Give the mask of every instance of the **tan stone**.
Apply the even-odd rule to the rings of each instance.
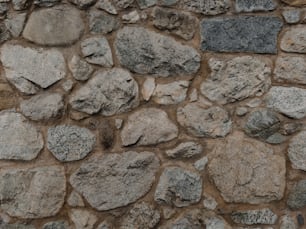
[[[306,0],[281,0],[287,4],[294,6],[297,6],[306,5]]]

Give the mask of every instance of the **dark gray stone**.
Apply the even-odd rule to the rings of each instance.
[[[182,0],[181,3],[181,7],[186,10],[191,11],[196,13],[200,13],[204,15],[215,15],[224,13],[228,11],[230,7],[230,0]]]
[[[247,12],[264,11],[270,11],[275,9],[277,5],[275,1],[276,0],[236,0],[235,5],[236,11],[239,12]]]
[[[88,14],[89,20],[89,24],[90,32],[93,34],[106,34],[111,32],[114,30],[118,29],[120,24],[119,23],[118,19],[116,17],[112,16],[107,13],[100,10],[90,10]]]
[[[242,52],[265,53],[270,53],[272,54],[277,52],[277,36],[283,24],[281,18],[274,16],[237,16],[235,17],[224,17],[209,19],[204,19],[201,23],[201,50],[206,50],[220,52]]]
[[[240,211],[232,213],[231,217],[232,219],[235,223],[251,225],[256,224],[275,224],[276,220],[277,220],[278,216],[269,209],[265,208],[266,209],[252,210]]]
[[[287,202],[287,205],[293,210],[297,210],[306,206],[306,180],[301,180],[296,184],[290,192],[289,195]]]

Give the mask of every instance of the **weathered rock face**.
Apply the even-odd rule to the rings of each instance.
[[[183,45],[171,38],[164,36],[143,28],[129,27],[125,27],[118,31],[116,36],[115,47],[117,56],[121,64],[134,72],[142,74],[151,74],[159,76],[182,75],[186,75],[196,73],[199,68],[201,58],[198,52],[190,46]]]
[[[50,222],[43,225],[42,229],[69,229],[69,226],[67,222],[65,221],[52,221],[54,222]]]
[[[240,211],[232,213],[231,217],[235,223],[251,225],[258,224],[274,224],[278,218],[276,214],[274,213],[269,209],[265,208],[266,209],[254,210]]]
[[[78,229],[92,229],[94,228],[94,224],[97,222],[98,218],[94,215],[89,212],[90,211],[79,209],[73,209],[70,215],[71,219],[75,225],[75,228]]]
[[[94,34],[106,34],[111,32],[114,30],[118,29],[120,24],[117,18],[106,13],[102,11],[98,10],[92,10],[88,12],[89,22],[90,32]]]
[[[295,6],[299,6],[306,5],[306,0],[281,0],[284,2],[290,5]]]
[[[182,8],[196,13],[200,13],[206,15],[215,15],[224,13],[228,11],[230,7],[230,1],[228,0],[183,0],[181,4]]]
[[[46,88],[50,86],[65,77],[66,73],[66,69],[65,62],[64,58],[60,52],[54,49],[35,49],[22,47],[21,45],[6,44],[1,47],[0,52],[0,58],[5,71],[5,75],[8,80],[18,89],[22,92],[26,94],[35,94],[38,90],[37,84],[42,88]]]
[[[159,160],[153,153],[147,152],[143,152],[139,153],[130,151],[119,154],[107,154],[101,157],[95,158],[83,163],[79,169],[70,177],[70,183],[77,191],[83,195],[91,206],[100,211],[112,209],[125,206],[136,201],[149,191],[154,180],[156,171],[159,167]]]
[[[36,158],[39,153],[42,149],[44,144],[41,132],[35,127],[31,124],[20,114],[13,111],[2,111],[0,114],[0,159],[13,160],[25,160],[27,161]]]
[[[306,38],[306,26],[295,26],[297,27],[292,27],[290,28],[286,31],[281,39],[280,46],[282,50],[287,52],[302,53],[306,53],[306,46],[304,42]]]
[[[255,96],[260,96],[269,89],[271,82],[270,78],[271,72],[271,68],[265,61],[255,57],[245,56],[224,60],[220,60],[213,58],[209,60],[209,66],[211,70],[209,78],[204,81],[201,86],[201,93],[211,100],[222,104],[231,103]]]
[[[139,145],[151,145],[160,143],[172,140],[178,136],[178,129],[176,125],[169,119],[167,113],[159,109],[153,108],[146,109],[142,109],[136,112],[129,116],[127,124],[123,128],[121,134],[121,138],[123,146],[127,146],[136,144]]]
[[[218,143],[211,155],[212,158],[208,166],[209,173],[216,186],[220,191],[222,196],[226,202],[239,203],[246,203],[255,204],[266,203],[275,200],[279,200],[284,196],[285,182],[285,170],[286,172],[285,160],[283,157],[273,154],[273,150],[264,144],[254,140],[246,138],[243,134],[236,132],[228,138],[225,143]]]
[[[300,169],[306,171],[306,142],[305,144],[306,131],[302,131],[293,137],[290,141],[290,143],[288,149],[288,156],[291,162],[292,167],[296,169]]]
[[[85,61],[81,59],[78,55],[74,55],[71,59],[69,63],[69,68],[72,73],[73,77],[77,80],[83,81],[88,80],[88,79],[93,72],[93,67]],[[89,52],[85,52],[85,55],[90,55],[91,52],[87,51]],[[86,61],[88,61],[92,60],[92,58],[90,58]]]
[[[291,209],[296,210],[302,208],[306,206],[306,180],[302,180],[295,184],[295,185],[290,191],[287,202],[287,204]]]
[[[85,85],[75,92],[70,99],[70,103],[73,109],[90,114],[98,113],[99,111],[102,115],[109,116],[125,112],[137,106],[138,106],[138,84],[133,78],[128,71],[117,68],[113,68],[115,69],[104,71],[100,71],[95,74],[92,79],[88,81]]]
[[[66,45],[71,44],[78,40],[82,34],[84,30],[84,24],[81,15],[78,10],[74,8],[67,5],[59,5],[51,8],[46,8],[35,11],[31,14],[24,29],[23,33],[23,37],[31,41],[40,45]]]
[[[178,145],[178,146],[173,149],[169,150],[166,151],[166,155],[171,158],[190,158],[198,155],[202,153],[203,149],[202,145],[198,143],[194,142],[185,142]]]
[[[249,0],[236,0],[235,4],[235,8],[237,12],[245,12],[264,11],[270,11],[275,9],[277,5],[275,1],[276,0],[261,0],[257,1]]]
[[[4,169],[0,171],[0,208],[10,215],[14,217],[28,218],[31,219],[47,217],[56,215],[63,205],[66,191],[66,182],[64,169],[58,166],[49,166],[47,167],[41,167],[29,169]]]

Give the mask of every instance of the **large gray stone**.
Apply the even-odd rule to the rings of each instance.
[[[202,94],[212,101],[222,104],[231,103],[255,96],[260,96],[268,90],[271,83],[270,77],[271,75],[271,68],[267,62],[267,61],[255,57],[247,56],[242,56],[229,59],[219,59],[211,58],[208,63],[211,72],[209,76],[201,85],[201,90]]]
[[[27,218],[33,219],[53,216],[57,214],[63,205],[66,191],[66,185],[65,172],[63,168],[58,166],[45,166],[47,167],[42,167],[27,169],[4,169],[0,171],[0,208],[7,212],[10,215],[14,217]]]
[[[295,169],[299,169],[305,171],[306,171],[306,144],[305,140],[306,136],[306,131],[301,131],[301,132],[294,136],[290,141],[288,149],[288,156],[293,168]]]
[[[159,167],[159,160],[153,153],[147,152],[143,152],[139,153],[130,151],[119,154],[106,154],[83,163],[79,169],[73,173],[70,179],[70,183],[77,191],[83,195],[91,206],[100,211],[113,209],[127,205],[134,202],[143,196],[150,190],[155,178],[155,174]]]
[[[237,16],[233,17],[222,17],[202,20],[201,27],[201,49],[210,51],[223,52],[241,52],[264,53],[269,53],[273,54],[277,53],[277,37],[283,24],[281,18],[274,16]]]
[[[13,160],[31,160],[37,157],[37,156],[42,149],[44,144],[42,135],[40,131],[26,120],[22,115],[13,111],[2,111],[0,114],[0,159]]]
[[[53,155],[59,160],[65,162],[80,160],[87,156],[93,149],[96,141],[95,135],[87,129],[76,126],[62,125],[52,127],[48,129],[47,146],[48,150],[50,150]]]
[[[8,14],[7,18],[4,22],[6,27],[9,31],[12,36],[15,37],[19,37],[24,27],[24,25],[26,18],[27,14],[25,13],[16,13],[12,14]]]
[[[280,48],[284,51],[288,52],[301,53],[306,53],[306,47],[305,43],[306,35],[306,26],[304,25],[298,25],[300,26],[296,26],[290,27],[286,30],[281,39],[280,44]]]
[[[66,69],[65,62],[63,55],[58,51],[54,49],[35,49],[22,47],[21,45],[6,44],[1,47],[1,51],[0,58],[5,71],[5,75],[8,80],[18,89],[22,92],[26,94],[35,94],[38,90],[37,85],[43,88],[46,88],[50,86],[65,77],[66,73]]]
[[[140,27],[125,27],[118,31],[115,42],[115,48],[117,56],[121,64],[134,72],[142,74],[153,74],[153,75],[166,77],[172,75],[189,75],[197,72],[200,66],[200,62],[201,58],[199,53],[193,48],[179,43],[172,38],[151,31]]]
[[[300,180],[300,181],[296,183],[294,187],[290,190],[287,202],[287,205],[293,210],[297,210],[302,208],[306,206],[306,180]]]
[[[90,11],[89,11],[88,15],[89,19],[89,24],[90,32],[93,34],[106,34],[118,29],[120,24],[118,18],[114,16],[112,16],[107,13],[100,10],[96,10],[94,9]]]
[[[25,28],[23,32],[23,37],[32,42],[42,45],[48,45],[52,46],[57,45],[68,45],[73,43],[77,41],[83,33],[84,29],[84,23],[82,19],[81,15],[79,11],[73,7],[66,5],[58,5],[51,8],[44,8],[34,11],[30,16],[26,24]]]
[[[229,10],[230,6],[231,5],[230,0],[182,0],[180,5],[181,5],[182,8],[196,13],[200,13],[204,15],[215,15],[225,13]]]
[[[237,12],[246,12],[265,11],[271,11],[276,9],[277,5],[275,1],[275,0],[235,0],[235,7]]]
[[[268,208],[264,208],[264,209],[255,210],[237,211],[233,213],[232,213],[231,217],[232,219],[235,223],[251,225],[258,224],[275,224],[278,218],[278,216]]]
[[[154,199],[157,202],[161,204],[172,205],[172,204],[178,207],[182,207],[191,205],[196,203],[200,201],[202,193],[202,181],[201,177],[197,174],[179,167],[167,167],[163,172],[160,178],[155,192]]]
[[[129,116],[128,120],[123,129],[121,133],[121,137],[122,143],[125,146],[137,144],[138,145],[152,145],[172,140],[178,136],[178,129],[176,125],[169,119],[167,114],[165,111],[155,108],[146,108],[139,110]]]
[[[128,111],[137,106],[139,102],[138,95],[138,85],[137,83],[128,71],[118,68],[113,68],[113,69],[104,71],[100,71],[95,74],[86,84],[79,89],[73,93],[70,99],[70,103],[73,109],[90,114],[98,113],[99,112],[106,116],[110,116],[116,114],[122,113]]]

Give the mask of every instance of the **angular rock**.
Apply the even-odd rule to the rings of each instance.
[[[295,6],[299,6],[306,5],[306,0],[281,0],[284,2],[290,5]]]
[[[247,12],[266,11],[271,11],[276,9],[277,5],[275,1],[276,0],[261,0],[257,1],[251,0],[236,0],[235,3],[235,8],[237,12]]]
[[[201,49],[210,51],[223,52],[240,52],[263,53],[268,53],[273,54],[277,53],[277,37],[283,24],[281,18],[274,16],[234,16],[229,17],[222,17],[202,20],[201,25]]]
[[[1,51],[0,58],[5,71],[5,75],[8,80],[18,89],[22,92],[26,94],[35,94],[38,90],[37,85],[43,88],[46,88],[50,86],[65,77],[66,73],[66,69],[65,62],[63,55],[58,51],[54,49],[44,50],[46,49],[39,49],[25,48],[20,45],[6,44],[1,47]]]
[[[83,56],[87,62],[94,64],[100,65],[104,67],[112,67],[113,65],[112,53],[108,42],[106,38],[104,37],[91,37],[81,42],[81,49]]]
[[[300,21],[302,15],[302,11],[298,9],[285,9],[282,13],[282,15],[285,20],[288,24],[292,24],[297,23]]]
[[[173,75],[189,75],[197,72],[200,66],[200,55],[196,50],[189,46],[183,45],[171,38],[140,27],[125,27],[118,31],[115,42],[115,48],[117,56],[121,64],[134,72],[142,74],[150,74],[165,77]]]
[[[232,219],[235,223],[251,225],[258,224],[275,224],[278,218],[278,216],[268,208],[263,208],[265,209],[253,210],[239,211],[232,213],[231,217]]]
[[[288,215],[286,215],[282,217],[280,221],[280,229],[298,229],[298,228],[293,219],[293,218]]]
[[[154,200],[160,204],[173,205],[177,207],[182,207],[191,205],[196,203],[200,201],[202,192],[202,181],[201,177],[197,174],[184,169],[179,167],[167,167],[163,172],[160,178],[157,186],[155,191]]]
[[[75,5],[80,9],[86,9],[95,4],[97,0],[68,0]]]
[[[159,104],[168,105],[173,104],[177,104],[184,101],[187,97],[187,93],[190,83],[189,81],[181,80],[180,81],[176,81],[171,83],[165,84],[157,84],[155,88],[154,92],[152,96],[153,101]]]
[[[83,33],[85,27],[80,12],[76,9],[67,5],[58,5],[51,8],[45,8],[38,10],[34,11],[30,16],[26,24],[25,28],[23,32],[23,37],[30,41],[31,41],[40,45],[56,46],[63,45],[69,45],[74,43],[80,38]]]
[[[231,130],[232,126],[232,122],[229,115],[227,111],[220,107],[215,106],[207,108],[208,107],[203,106],[199,103],[190,103],[185,106],[177,109],[177,119],[181,126],[187,129],[187,132],[195,136],[200,137],[209,137],[213,138],[220,137],[225,137]]]
[[[301,132],[294,136],[290,141],[288,149],[288,156],[294,169],[299,169],[305,171],[306,171],[306,142],[305,144],[306,131],[301,131]]]
[[[43,225],[42,229],[69,229],[69,226],[68,222],[64,221],[54,221],[47,223]]]
[[[183,0],[181,3],[181,7],[184,9],[197,13],[200,13],[204,15],[215,15],[225,13],[229,10],[230,6],[230,1],[228,0]]]
[[[176,125],[170,120],[166,112],[162,110],[155,108],[146,108],[139,110],[129,116],[127,123],[123,128],[121,135],[122,145],[125,146],[133,145],[135,144],[139,146],[144,145],[152,145],[164,142],[170,141],[178,136],[178,129]]]
[[[266,145],[253,139],[246,138],[242,133],[235,132],[222,143],[217,144],[211,155],[212,157],[208,166],[209,175],[214,182],[216,186],[220,191],[223,198],[226,202],[235,203],[247,203],[254,204],[267,203],[275,200],[279,200],[283,198],[285,187],[285,176],[286,170],[285,159],[278,155],[273,155],[273,150]]]
[[[58,166],[49,166],[45,167],[41,167],[29,169],[4,169],[0,171],[0,208],[5,211],[11,216],[16,217],[33,219],[53,216],[57,214],[62,207],[64,203],[66,188],[65,172],[63,168]]]
[[[89,28],[91,33],[94,34],[106,34],[118,29],[120,24],[118,19],[114,16],[112,16],[100,10],[94,10],[96,9],[89,11],[88,15],[89,19]]]
[[[265,96],[265,100],[266,106],[291,118],[298,119],[304,118],[306,115],[306,90],[301,88],[292,87],[274,86],[273,86]]]
[[[136,23],[140,20],[140,16],[138,12],[135,10],[132,11],[128,13],[123,15],[122,18],[122,19],[124,23],[128,23],[132,24]]]
[[[61,94],[55,93],[44,93],[34,96],[28,100],[24,100],[20,103],[20,107],[21,111],[24,115],[32,120],[37,121],[53,119],[61,116],[63,112],[64,108],[64,104],[63,97]]]
[[[190,158],[198,155],[202,153],[203,152],[203,148],[201,144],[195,142],[191,142],[191,141],[189,142],[185,142],[180,144],[176,147],[175,148],[170,150],[166,150],[166,155],[171,158]]]
[[[133,4],[134,0],[113,0],[113,1],[118,8],[123,8],[123,9],[127,8]]]
[[[68,66],[69,66],[70,71],[72,72],[72,76],[77,80],[84,81],[89,79],[94,70],[93,67],[83,60],[77,55],[74,55],[70,61]],[[93,58],[94,57],[87,57],[87,60],[92,60]],[[88,56],[90,55],[89,52],[87,54]],[[86,50],[85,47],[84,50]]]
[[[1,100],[0,106],[0,110],[4,110],[7,109],[12,108],[17,104],[17,100],[16,95],[14,91],[8,83],[0,83],[0,102]]]
[[[73,190],[70,195],[67,201],[68,205],[72,207],[83,207],[85,206],[84,202],[82,198],[77,192]]]
[[[40,131],[26,120],[22,115],[13,111],[2,111],[0,114],[0,159],[11,160],[25,160],[27,161],[36,158],[39,153],[42,149],[44,144],[42,135]]]
[[[117,15],[118,13],[116,9],[110,0],[98,0],[95,6],[99,9],[104,10],[109,13],[112,14]]]
[[[79,169],[70,176],[70,182],[74,189],[83,195],[92,207],[100,211],[113,209],[124,206],[134,202],[140,198],[150,190],[155,178],[155,175],[159,167],[159,160],[153,153],[147,152],[143,152],[139,153],[130,151],[119,154],[106,154],[83,163]]]
[[[70,212],[70,217],[72,221],[75,225],[75,229],[94,229],[94,224],[97,222],[98,218],[93,214],[86,210],[78,209],[72,209],[71,214]]]
[[[47,143],[47,147],[50,152],[59,160],[63,162],[66,162],[80,160],[87,156],[93,149],[95,145],[96,139],[94,134],[87,129],[76,126],[62,125],[52,127],[48,129]]]
[[[246,56],[243,56],[230,59],[224,59],[226,60],[211,58],[208,63],[211,70],[210,76],[202,83],[201,88],[202,94],[212,101],[222,104],[231,103],[255,96],[260,96],[268,90],[271,83],[270,77],[271,75],[271,68],[267,62],[256,57]]]
[[[130,74],[128,71],[118,68],[114,68],[106,71],[99,71],[82,87],[79,90],[75,91],[70,99],[70,103],[73,109],[90,114],[92,114],[100,112],[102,115],[109,116],[122,113],[130,110],[138,106],[139,102],[138,95],[138,84]]]
[[[289,27],[283,35],[280,41],[280,47],[283,51],[287,52],[300,53],[306,53],[306,45],[304,41],[305,41],[306,37],[306,26],[304,25],[298,25],[300,26],[295,26]]]
[[[197,18],[188,13],[186,13],[175,10],[168,9],[164,8],[156,7],[153,11],[153,19],[154,17],[153,23],[156,28],[163,30],[168,30],[169,32],[179,36],[180,37],[186,40],[189,40],[193,38],[196,31],[197,26],[198,22]]]
[[[150,100],[151,97],[154,91],[156,86],[155,83],[155,79],[151,77],[149,78],[148,78],[144,81],[143,86],[141,90],[142,94],[144,100],[146,101]]]
[[[6,27],[9,31],[12,36],[16,38],[17,37],[19,37],[23,29],[27,14],[28,13],[19,13],[17,14],[9,14],[5,20],[4,22]]]

